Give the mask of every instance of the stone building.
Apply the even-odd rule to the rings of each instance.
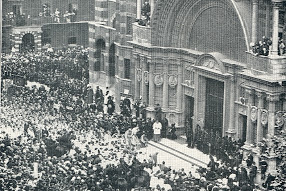
[[[91,23],[89,27],[90,65],[90,82],[116,88],[116,101],[128,96],[134,100],[142,99],[147,105],[148,117],[154,117],[154,106],[159,104],[171,123],[175,123],[177,127],[183,127],[186,119],[191,120],[194,128],[198,125],[209,132],[213,131],[218,133],[222,136],[230,136],[236,139],[241,139],[246,143],[245,151],[255,151],[257,143],[268,136],[274,136],[276,128],[284,128],[286,104],[285,89],[286,56],[278,53],[280,44],[279,39],[285,38],[285,0],[190,0],[186,1],[178,0],[150,0],[151,10],[151,18],[150,25],[143,26],[133,21],[142,17],[140,10],[145,0],[118,0],[116,1],[101,1],[101,19],[104,23]],[[271,39],[268,56],[254,54],[252,45],[264,39]]]
[[[149,0],[151,20],[144,26],[135,21],[142,18],[141,10],[145,0],[36,0],[15,0],[11,1],[3,0],[4,9],[3,14],[9,16],[8,12],[14,15],[24,15],[25,20],[24,25],[21,20],[13,19],[7,20],[8,24],[3,30],[6,37],[10,36],[12,46],[19,50],[24,37],[28,33],[33,35],[35,39],[36,49],[40,50],[47,43],[59,48],[68,44],[75,44],[89,47],[90,67],[90,83],[99,84],[104,87],[113,87],[116,93],[115,98],[118,103],[123,97],[128,97],[134,100],[140,99],[147,104],[148,117],[154,117],[154,106],[159,103],[170,122],[175,123],[177,127],[184,127],[186,119],[191,120],[194,128],[198,125],[208,131],[214,131],[223,136],[230,136],[236,139],[241,139],[246,142],[245,150],[255,151],[256,144],[268,135],[273,136],[277,128],[284,128],[285,124],[286,96],[285,92],[286,72],[286,56],[279,53],[279,38],[285,38],[285,0]],[[262,40],[263,35],[272,41],[268,56],[254,54],[252,44]],[[71,13],[55,19],[56,10],[62,13]],[[49,16],[52,11],[53,17]],[[17,25],[30,26],[23,27]]]
[[[59,48],[70,45],[72,46],[76,44],[86,47],[88,46],[88,21],[93,21],[95,18],[95,0],[60,0],[62,1],[54,0],[2,0],[3,8],[2,14],[3,28],[3,41],[2,46],[4,52],[8,52],[12,51],[18,52],[31,47],[36,50],[41,50],[42,48],[46,48],[45,45],[51,45],[52,47]]]

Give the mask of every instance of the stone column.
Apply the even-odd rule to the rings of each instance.
[[[268,37],[269,37],[269,33],[270,29],[269,31],[270,25],[270,21],[269,23],[270,19],[270,8],[267,4],[266,7],[266,12],[265,10],[266,13],[265,22],[266,20],[265,25],[265,36]]]
[[[261,113],[264,106],[264,96],[263,92],[257,91],[256,90],[256,94],[258,98],[258,108],[257,123],[257,143],[262,141],[263,137],[263,131],[261,121]]]
[[[258,8],[259,10],[258,5],[258,0],[252,0],[252,42],[255,43],[257,42],[257,34],[258,18],[258,11],[259,13]]]
[[[150,17],[152,17],[154,11],[155,1],[156,0],[150,0],[150,6],[151,10],[150,13]]]
[[[142,1],[143,0],[137,0],[137,16],[136,14],[137,19],[140,19],[141,17]]]
[[[275,130],[275,102],[279,101],[279,95],[275,95],[271,94],[267,96],[267,99],[269,103],[268,106],[269,104],[268,113],[268,134],[271,138],[274,134]]]
[[[272,47],[271,54],[274,55],[278,55],[278,43],[279,37],[278,39],[279,22],[279,9],[282,5],[282,0],[272,0],[273,8],[273,20],[272,18],[273,23],[272,40]]]
[[[164,61],[163,66],[164,81],[163,86],[163,104],[162,108],[163,110],[167,110],[168,108],[168,83],[169,85],[168,80],[168,64],[169,63],[165,62]]]
[[[228,130],[227,132],[230,137],[234,137],[232,136],[236,133],[235,128],[235,98],[235,78],[233,75],[229,81],[230,81],[230,94],[229,111],[229,121]]]
[[[154,108],[155,90],[154,78],[155,64],[151,62],[150,62],[149,75],[149,107]]]
[[[254,99],[253,98],[253,90],[247,88],[245,89],[246,97],[248,100],[247,107],[248,105],[247,116],[247,128],[246,141],[246,145],[249,145],[253,143],[253,125],[251,119],[251,108],[253,104]]]
[[[178,111],[182,111],[182,107],[183,95],[182,85],[183,79],[183,68],[182,64],[179,64],[178,67],[178,75],[177,90],[177,109]]]
[[[147,62],[146,64],[146,58],[142,58],[144,59],[141,59],[142,67],[141,76],[142,74],[141,81],[141,86],[142,90],[141,88],[142,92],[141,90],[142,98],[142,102],[148,103],[147,102],[147,87],[143,79],[144,79],[144,70],[145,72],[147,68],[146,66]]]

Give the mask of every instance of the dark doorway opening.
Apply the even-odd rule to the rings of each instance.
[[[105,47],[105,41],[102,39],[100,39],[96,41],[96,51],[94,53],[95,62],[94,65],[94,70],[96,71],[100,71],[104,70],[104,57],[103,53],[105,49],[106,45]]]
[[[206,81],[206,95],[205,116],[205,128],[209,133],[212,132],[217,135],[222,136],[223,122],[223,114],[224,94],[224,83],[216,80],[207,78]]]
[[[109,76],[114,77],[115,75],[115,44],[113,44],[110,46],[109,53]]]
[[[30,33],[25,34],[22,38],[22,43],[20,47],[20,52],[25,52],[34,51],[35,49],[35,44],[34,35]]]
[[[192,118],[194,115],[194,98],[190,96],[186,96],[185,99],[185,119],[188,119],[191,123],[192,125]]]
[[[242,115],[242,137],[241,137],[243,144],[246,140],[247,128],[247,116],[243,115]]]

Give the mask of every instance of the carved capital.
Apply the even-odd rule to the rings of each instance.
[[[252,0],[252,4],[255,5],[253,4],[258,4],[259,0]]]
[[[146,62],[146,58],[144,56],[140,56],[140,62],[142,63]]]
[[[259,98],[263,98],[265,96],[264,92],[260,91],[255,91],[256,96]]]
[[[274,8],[281,8],[283,5],[283,0],[272,0],[273,9]]]
[[[252,89],[245,87],[245,93],[248,95],[253,95],[254,93],[253,89]]]
[[[270,102],[274,102],[279,101],[279,95],[275,94],[277,95],[273,94],[268,94],[267,96],[267,100]]]
[[[141,58],[140,57],[138,54],[133,54],[133,59],[137,61]]]

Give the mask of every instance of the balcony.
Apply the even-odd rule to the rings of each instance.
[[[133,23],[133,41],[138,43],[141,44],[151,44],[151,27],[147,26],[142,26],[137,23]]]
[[[260,56],[262,55],[257,56],[251,53],[252,52],[247,52],[247,58],[248,68],[257,73],[277,74],[286,74],[286,56],[271,55],[267,56]]]
[[[47,17],[43,16],[32,17],[28,18],[27,16],[23,15],[18,15],[20,16],[10,18],[6,17],[3,17],[2,22],[3,22],[3,26],[16,26],[14,27],[23,26],[31,26],[33,25],[40,26],[44,24],[51,23],[68,23],[81,21],[88,20],[88,18],[86,15],[80,16],[82,17],[76,16],[69,16],[65,17],[63,16],[59,17],[45,16]]]

